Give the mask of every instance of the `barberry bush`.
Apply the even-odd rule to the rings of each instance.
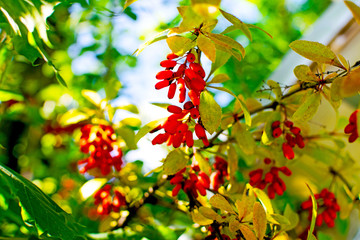
[[[250,240],[275,239],[350,239],[355,237],[359,221],[359,163],[356,149],[358,136],[359,109],[345,112],[343,107],[350,97],[357,96],[360,89],[360,62],[353,63],[323,44],[314,41],[297,40],[299,33],[291,32],[278,41],[271,33],[283,28],[284,21],[277,22],[279,29],[247,23],[234,10],[223,11],[221,0],[201,0],[182,1],[178,9],[178,16],[168,24],[162,25],[160,33],[143,44],[132,54],[117,46],[115,18],[138,20],[132,8],[136,1],[30,1],[14,0],[10,3],[0,0],[0,61],[1,139],[0,178],[0,239],[204,239],[208,240],[243,239]],[[151,88],[164,97],[163,102],[154,104],[164,110],[166,117],[151,116],[152,120],[142,123],[136,102],[122,104],[124,82],[118,75],[124,68],[136,65],[136,56],[154,47],[154,43],[168,45],[168,52],[163,51],[153,76],[146,76]],[[264,63],[253,61],[270,46],[282,56],[288,49],[313,62],[312,66],[299,65],[294,68],[294,80],[291,86],[267,79]],[[162,147],[167,153],[163,159],[152,159],[159,167],[149,170],[141,160],[128,161],[145,140],[150,146],[147,156],[151,156]],[[275,2],[259,1],[259,9],[267,8],[270,26],[279,18],[273,10],[285,7]],[[360,24],[360,7],[350,1],[343,2]],[[88,43],[86,37],[76,42],[87,25],[96,41]],[[327,1],[316,1],[318,5],[308,12],[310,17],[327,6]],[[85,53],[96,56],[98,70],[86,62]],[[229,104],[217,103],[224,93],[233,99]],[[319,111],[333,111],[333,119],[323,119]],[[149,91],[143,82],[136,92]],[[82,67],[83,73],[76,73],[76,60]],[[82,41],[86,43],[83,48],[76,45]],[[217,23],[227,21],[227,27]]]

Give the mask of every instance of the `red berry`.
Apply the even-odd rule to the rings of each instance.
[[[280,125],[280,121],[274,121],[271,126],[272,128],[273,129],[278,128]]]
[[[344,133],[349,134],[353,132],[355,129],[356,131],[356,125],[351,123],[350,123],[345,127],[344,132]]]
[[[190,111],[191,118],[196,119],[198,118],[200,113],[199,113],[198,109],[194,108],[193,107]]]
[[[274,129],[272,133],[273,137],[276,138],[280,137],[282,133],[282,131],[280,127],[278,127]]]
[[[195,130],[196,136],[200,139],[204,138],[205,137],[206,137],[205,129],[199,124],[197,123],[195,126]]]
[[[189,101],[185,103],[183,107],[185,110],[189,110],[193,108],[194,108],[194,106],[192,102],[190,101]]]
[[[170,70],[165,70],[164,71],[160,71],[158,74],[157,72],[156,79],[162,80],[160,79],[168,79],[172,77],[173,76],[173,72]]]
[[[293,127],[293,122],[292,121],[286,120],[284,123],[285,126],[289,128]]]
[[[298,127],[291,127],[290,131],[294,134],[297,135],[301,132],[301,129]]]
[[[349,122],[355,124],[356,126],[357,122],[357,114],[359,110],[355,110],[350,116],[349,118]]]
[[[173,197],[177,196],[182,186],[181,184],[177,184],[172,191],[172,195]]]
[[[168,91],[168,98],[171,99],[174,97],[176,90],[176,83],[172,83],[172,85],[171,83]]]
[[[188,62],[194,62],[196,58],[194,54],[192,53],[188,53],[186,58]]]
[[[185,138],[186,144],[188,147],[192,147],[194,143],[193,137],[193,133],[192,132],[188,130],[186,133]]]
[[[294,158],[294,152],[290,145],[287,143],[283,143],[282,146],[283,153],[285,158],[289,159],[290,160]]]
[[[172,60],[163,60],[165,61],[161,61],[160,64],[161,67],[170,68],[172,68],[176,66],[177,62]]]
[[[170,82],[168,80],[164,80],[162,81],[161,81],[156,84],[155,85],[155,89],[156,89],[158,90],[166,87],[169,86]]]
[[[271,163],[271,159],[269,158],[265,158],[264,161],[265,164],[270,164]]]
[[[196,63],[190,63],[189,65],[190,69],[197,73],[198,74],[203,78],[206,76],[205,72],[203,68],[200,64]]]
[[[358,133],[357,132],[353,132],[349,137],[349,140],[348,138],[349,143],[351,143],[355,141],[358,137]]]
[[[169,105],[167,108],[167,110],[171,113],[179,114],[182,113],[182,109],[180,107],[173,105]]]
[[[200,103],[200,99],[199,95],[196,91],[192,90],[190,90],[188,94],[190,99],[195,106],[198,106]]]
[[[167,59],[170,60],[174,59],[179,57],[179,56],[173,53],[171,53],[167,55]]]
[[[300,135],[296,135],[296,142],[299,148],[304,148],[305,144],[303,140],[303,137],[299,134]]]

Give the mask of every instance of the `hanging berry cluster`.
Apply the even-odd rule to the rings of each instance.
[[[337,212],[340,211],[340,207],[338,204],[334,194],[327,189],[325,188],[319,193],[321,194],[315,194],[314,196],[317,201],[318,213],[316,220],[316,226],[320,226],[325,222],[328,227],[332,228],[335,224],[334,220],[335,220],[337,216]],[[312,215],[312,201],[310,197],[308,197],[310,198],[301,204],[302,209],[307,210],[308,210],[309,214],[309,218],[308,216],[309,221],[311,221]]]
[[[349,139],[348,138],[349,143],[351,143],[355,141],[359,136],[358,134],[357,123],[357,114],[359,111],[360,110],[356,110],[350,115],[349,120],[349,124],[345,127],[344,131],[346,134],[350,134]]]
[[[281,167],[277,167],[273,166],[264,176],[264,170],[260,168],[252,171],[249,173],[250,181],[250,185],[252,186],[264,190],[268,184],[268,190],[267,188],[269,198],[271,199],[275,198],[275,194],[282,195],[286,189],[286,186],[284,182],[279,176],[279,172],[281,172],[286,176],[290,176],[292,173],[290,169],[285,166]],[[265,157],[264,161],[267,165],[271,163],[271,159]]]
[[[295,156],[293,149],[297,144],[299,148],[304,148],[305,145],[303,139],[302,135],[300,134],[301,130],[299,127],[294,126],[292,121],[286,120],[283,125],[285,126],[282,130],[280,126],[282,122],[278,121],[274,121],[272,124],[272,134],[274,138],[278,138],[282,135],[286,136],[285,137],[286,142],[283,143],[282,146],[284,157],[290,160],[294,158]]]
[[[97,213],[100,215],[107,215],[111,213],[109,212],[119,212],[121,207],[127,205],[125,196],[120,192],[118,190],[110,191],[112,190],[112,186],[108,184],[99,190],[94,194],[94,200],[95,198],[94,204],[97,205]],[[113,194],[110,193],[113,192]]]
[[[89,154],[91,155],[87,158],[79,161],[78,164],[83,166],[78,171],[83,174],[88,171],[95,168],[100,169],[102,175],[108,175],[111,171],[113,166],[117,171],[120,171],[122,163],[122,152],[118,145],[116,137],[114,130],[111,126],[101,125],[95,125],[87,124],[81,128],[80,149],[83,153]]]
[[[178,63],[180,60],[179,56],[173,53],[167,55],[167,60],[161,61],[160,66],[167,68],[156,75],[156,79],[162,80],[155,85],[156,89],[164,88],[169,86],[168,94],[168,98],[171,99],[174,97],[177,87],[179,91],[179,102],[182,103],[186,100],[186,95],[187,91],[190,100],[183,105],[183,108],[173,105],[169,106],[167,109],[172,115],[162,124],[151,131],[152,133],[164,128],[165,133],[160,133],[153,139],[152,144],[160,144],[167,142],[167,146],[180,147],[183,142],[187,147],[192,147],[194,143],[193,132],[195,131],[196,136],[201,139],[204,145],[208,147],[209,143],[206,134],[205,129],[202,123],[199,111],[200,97],[201,92],[205,89],[206,83],[204,79],[205,75],[205,71],[200,64],[194,62],[196,58],[194,54],[189,51],[186,55],[183,63]],[[173,69],[178,65],[179,65],[177,69]]]
[[[176,173],[170,181],[170,184],[175,185],[175,186],[172,191],[172,196],[177,196],[180,190],[183,189],[184,192],[191,195],[196,198],[198,197],[198,193],[199,191],[200,195],[205,196],[206,194],[206,190],[210,188],[210,180],[209,176],[205,173],[201,171],[198,165],[196,165],[191,167],[191,168],[187,173],[185,168],[180,171]]]
[[[224,184],[225,180],[224,178],[229,176],[227,169],[228,168],[228,164],[226,160],[218,156],[215,157],[215,164],[214,162],[213,166],[216,171],[216,172],[213,173],[211,177],[212,177],[212,185],[214,190],[217,191],[221,185],[222,186]]]

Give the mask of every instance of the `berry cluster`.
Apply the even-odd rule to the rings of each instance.
[[[188,173],[186,173],[186,168],[185,168],[180,171],[176,173],[170,181],[170,184],[175,185],[175,186],[172,191],[172,196],[177,196],[181,188],[184,192],[193,196],[197,199],[199,191],[200,195],[205,196],[206,194],[206,189],[209,189],[210,185],[210,179],[207,174],[201,171],[198,165],[194,165],[196,166],[192,166]]]
[[[111,211],[115,212],[119,212],[121,207],[127,205],[125,197],[122,193],[117,190],[113,190],[113,195],[111,195],[111,191],[112,187],[111,185],[105,185],[104,187],[97,191],[94,195],[94,200],[95,198],[94,204],[97,205],[97,213],[100,215],[106,215],[110,214]]]
[[[193,135],[193,131],[195,131],[196,136],[203,141],[204,145],[208,147],[209,143],[206,134],[205,129],[202,124],[199,114],[198,106],[195,106],[190,100],[184,104],[183,109],[177,106],[173,105],[168,106],[167,110],[172,113],[163,124],[159,125],[150,132],[153,133],[161,129],[164,129],[165,133],[161,133],[156,136],[152,141],[152,145],[161,144],[167,142],[167,146],[173,145],[173,147],[177,148],[183,143],[189,147],[192,147],[194,143]]]
[[[195,106],[198,106],[200,102],[200,93],[205,89],[206,83],[204,79],[205,75],[205,71],[200,64],[194,62],[196,58],[193,53],[189,52],[186,56],[185,60],[182,64],[181,63],[175,72],[174,68],[178,65],[178,61],[180,60],[179,56],[173,53],[167,55],[167,60],[162,61],[160,65],[166,69],[156,74],[156,79],[161,80],[155,86],[156,89],[161,89],[169,86],[168,94],[168,98],[171,99],[174,97],[177,88],[178,86],[179,92],[179,102],[181,103],[185,102],[187,89],[189,90],[188,95],[190,99]]]
[[[250,181],[250,185],[257,188],[262,189],[262,190],[266,188],[267,184],[269,184],[268,189],[267,188],[269,198],[272,199],[275,197],[275,194],[282,195],[286,189],[286,186],[284,182],[279,176],[279,172],[282,172],[284,175],[289,176],[292,174],[291,170],[285,166],[281,167],[277,167],[273,166],[274,167],[271,167],[270,171],[265,174],[264,178],[263,179],[264,170],[260,168],[252,171],[249,173]],[[264,161],[266,164],[270,164],[271,162],[270,158],[265,158]]]
[[[84,173],[91,169],[97,168],[100,169],[102,175],[106,175],[111,172],[112,166],[118,171],[120,171],[122,163],[122,152],[118,145],[116,140],[116,136],[114,130],[111,126],[99,125],[95,125],[87,124],[81,128],[82,135],[80,141],[80,150],[84,153],[88,154],[91,153],[89,157],[78,162],[79,165],[84,165],[80,168],[79,172],[83,174]]]
[[[282,146],[283,153],[285,157],[286,158],[290,160],[294,158],[294,153],[293,149],[297,144],[299,148],[304,148],[305,145],[303,139],[302,135],[300,134],[301,130],[299,127],[295,127],[291,121],[287,120],[286,120],[283,125],[285,126],[282,130],[280,126],[282,122],[278,121],[274,121],[272,124],[272,134],[274,138],[277,138],[284,134],[286,142],[283,143]]]
[[[334,220],[335,220],[337,216],[337,212],[340,211],[340,207],[338,204],[334,194],[327,189],[325,188],[319,193],[321,194],[315,194],[314,196],[317,201],[318,210],[318,214],[316,220],[316,226],[320,226],[325,222],[329,228],[331,228],[335,226]],[[312,215],[312,207],[313,207],[311,198],[309,197],[310,198],[301,204],[302,209],[310,211],[309,212],[309,218],[308,216],[309,221],[311,221]]]
[[[227,172],[228,165],[227,161],[220,157],[216,156],[215,158],[215,162],[213,165],[214,169],[217,170],[212,176],[212,182],[213,188],[216,192],[219,188],[219,187],[223,185],[224,183],[224,178],[228,176],[229,176],[228,171]]]
[[[349,143],[351,143],[355,141],[359,136],[358,134],[357,123],[357,114],[359,111],[360,110],[356,110],[350,115],[349,120],[349,124],[345,127],[344,131],[346,134],[350,134],[349,139],[348,138]]]

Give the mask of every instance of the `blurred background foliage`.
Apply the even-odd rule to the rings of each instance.
[[[144,14],[161,14],[172,8],[167,14],[175,14],[166,17],[158,16],[157,27],[153,30],[158,31],[175,26],[181,21],[174,10],[179,2],[167,0],[156,0],[151,9],[151,4],[145,4],[146,0],[140,0],[122,12],[125,0],[64,0],[59,3],[51,0],[43,1],[32,0],[33,7],[23,0],[16,0],[13,5],[0,0],[0,101],[0,125],[1,163],[20,173],[38,186],[66,211],[70,213],[91,232],[108,230],[109,223],[99,225],[99,221],[91,216],[87,216],[91,203],[80,200],[78,190],[87,179],[78,173],[77,161],[84,157],[74,140],[79,136],[78,130],[72,135],[74,129],[86,123],[86,120],[74,126],[62,126],[61,115],[72,109],[78,109],[90,115],[111,120],[116,112],[131,108],[132,115],[137,113],[136,107],[111,106],[130,87],[131,82],[122,79],[122,74],[130,69],[146,81],[153,79],[145,69],[144,64],[148,63],[156,69],[157,64],[148,59],[140,63],[132,54],[135,44],[143,42],[149,32],[149,29],[137,29],[134,24]],[[232,80],[226,82],[225,86],[234,92],[248,97],[252,96],[277,66],[288,49],[288,44],[299,37],[330,4],[330,0],[277,1],[249,0],[241,1],[247,6],[255,7],[258,16],[249,22],[262,28],[272,35],[272,40],[260,31],[253,30],[253,40],[251,44],[240,32],[236,31],[227,34],[246,46],[247,55],[243,61],[239,62],[232,58],[220,71],[228,74]],[[149,224],[141,232],[154,234],[160,239],[176,239],[183,231],[175,232],[158,226],[163,225],[187,226],[193,223],[169,207],[150,205],[140,213]],[[20,219],[20,209],[15,200],[4,191],[0,191],[0,235],[8,237],[28,235],[32,230]],[[141,170],[143,163],[138,161],[126,166],[137,176],[132,178],[134,187],[129,195],[136,198],[156,180],[156,175],[145,180]],[[95,90],[108,105],[106,111],[86,100],[81,93],[83,89]],[[131,135],[128,130],[137,130],[140,124],[125,124],[120,135]],[[164,49],[157,54],[164,59],[168,51]],[[180,5],[189,5],[189,0],[180,1]],[[133,104],[132,96],[127,94],[128,101]],[[236,15],[236,9],[225,9]],[[9,16],[14,20],[14,24],[9,25]],[[232,1],[224,1],[229,8]],[[147,91],[141,86],[135,86],[142,91]],[[62,86],[61,81],[66,82],[67,87]],[[45,30],[48,40],[43,36]],[[114,123],[118,124],[115,117]]]

